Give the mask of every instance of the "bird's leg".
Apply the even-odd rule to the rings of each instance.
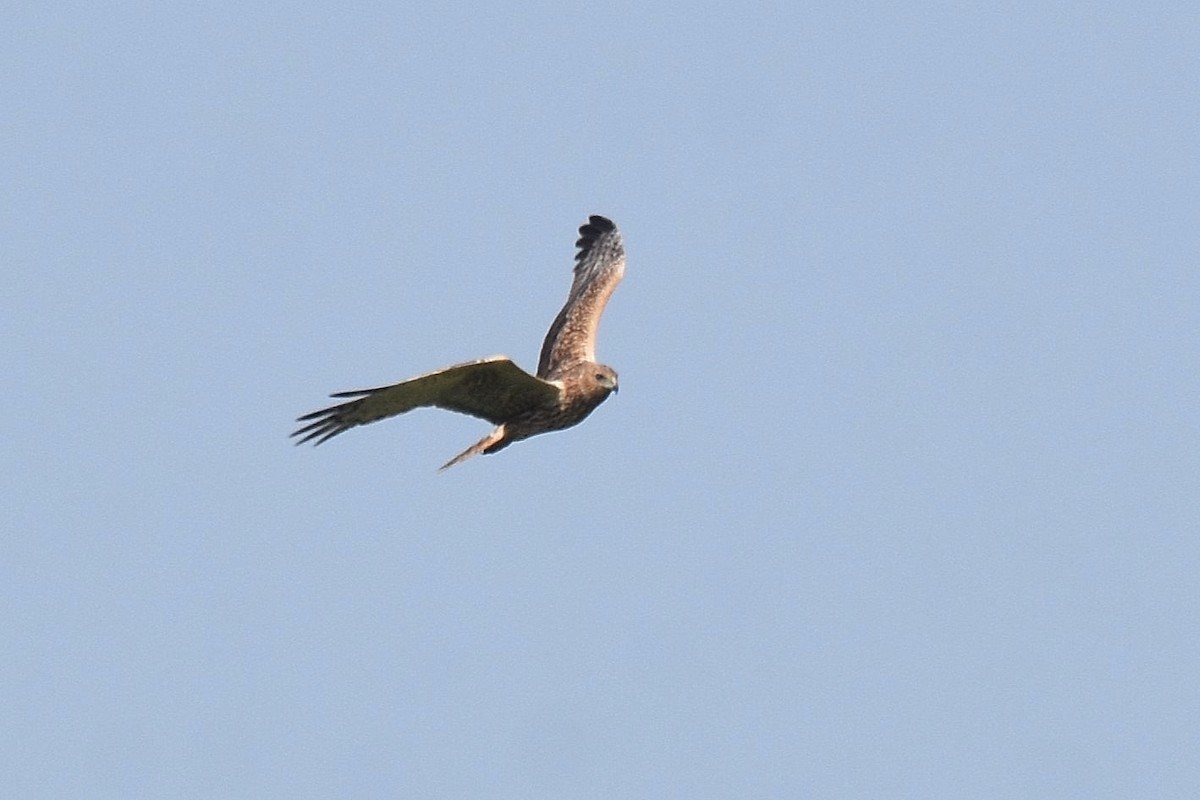
[[[457,464],[485,451],[504,440],[505,434],[505,426],[501,424],[485,437],[440,467],[438,471],[441,472]]]

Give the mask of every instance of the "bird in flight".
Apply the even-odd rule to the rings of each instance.
[[[491,433],[443,465],[439,472],[481,453],[490,454],[524,438],[577,425],[619,388],[616,371],[596,361],[595,343],[599,321],[606,303],[625,272],[625,256],[622,238],[612,220],[594,214],[579,229],[573,281],[567,301],[548,330],[542,346],[536,376],[527,373],[506,356],[499,355],[459,364],[388,386],[335,393],[331,397],[354,399],[298,417],[304,425],[291,434],[299,444],[314,440],[315,446],[352,428],[423,407],[437,407],[485,419],[496,426]]]

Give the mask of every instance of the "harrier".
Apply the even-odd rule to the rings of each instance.
[[[594,214],[579,230],[573,280],[568,299],[547,332],[541,350],[536,376],[525,372],[506,356],[495,356],[452,366],[385,387],[336,393],[331,397],[356,399],[304,415],[296,421],[308,423],[291,434],[298,444],[313,440],[317,445],[354,427],[401,414],[418,407],[435,407],[479,417],[497,426],[488,435],[443,465],[441,471],[480,453],[491,454],[530,436],[575,426],[618,389],[617,372],[595,360],[595,343],[599,321],[608,299],[623,276],[625,265],[623,241],[613,221]]]

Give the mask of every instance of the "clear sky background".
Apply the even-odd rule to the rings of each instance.
[[[4,378],[0,563],[0,796],[15,798],[965,798],[1176,798],[1200,796],[1200,124],[1200,14],[1195,3],[498,4],[9,3],[0,14],[0,331]],[[576,228],[593,212],[613,217],[625,236],[630,264],[602,324],[599,357],[619,370],[622,390],[583,424],[435,474],[436,467],[490,429],[484,421],[428,410],[353,431],[315,450],[290,445],[294,417],[324,405],[328,392],[391,382],[466,359],[505,352],[529,369],[569,286]]]

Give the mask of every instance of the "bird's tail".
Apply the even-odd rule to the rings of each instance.
[[[487,451],[504,439],[504,425],[499,425],[491,433],[440,467],[438,472],[442,472],[451,467],[474,456]]]

